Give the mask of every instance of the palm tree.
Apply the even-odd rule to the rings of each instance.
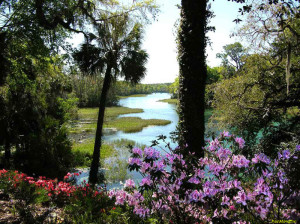
[[[129,81],[134,84],[138,83],[145,75],[146,71],[145,64],[148,58],[148,54],[143,50],[141,49],[142,33],[142,24],[133,21],[128,14],[121,15],[117,13],[108,15],[102,24],[95,27],[97,35],[90,35],[86,43],[81,46],[80,50],[74,53],[74,58],[78,63],[81,70],[91,73],[100,72],[104,73],[104,81],[100,100],[98,117],[93,156],[89,178],[89,183],[96,184],[98,180],[98,171],[100,164],[100,154],[102,131],[107,94],[111,84],[118,77],[122,77],[127,81]]]

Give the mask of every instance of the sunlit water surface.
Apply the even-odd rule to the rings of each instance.
[[[116,140],[122,139],[126,139],[131,140],[135,142],[140,145],[150,146],[153,140],[156,140],[159,135],[163,135],[167,137],[165,141],[170,144],[170,148],[174,148],[178,145],[170,140],[170,133],[175,132],[178,121],[178,115],[176,111],[176,105],[158,101],[164,99],[169,99],[171,95],[167,93],[154,93],[141,97],[131,97],[125,98],[120,100],[120,106],[132,108],[140,108],[145,111],[141,113],[137,113],[121,115],[118,117],[139,117],[143,119],[163,119],[171,121],[171,123],[167,125],[163,126],[153,126],[145,127],[142,131],[134,133],[125,133],[122,131],[118,131],[114,133],[104,135],[103,137],[104,141],[109,142]],[[111,164],[118,164],[118,161],[127,161],[130,155],[129,151],[122,149],[118,149],[118,156],[115,158],[109,158],[104,162]],[[77,184],[81,184],[84,180],[88,182],[89,168],[83,170],[81,174],[77,179]],[[139,182],[142,178],[140,174],[136,172],[131,172],[127,171],[128,176],[134,180],[135,182]],[[106,187],[109,189],[114,188],[122,188],[123,184],[118,181],[114,183],[108,183]],[[168,150],[165,145],[161,140],[160,145],[154,147],[158,150],[163,154]],[[115,171],[109,170],[105,170],[106,173]],[[207,129],[207,131],[214,131],[213,129]],[[207,115],[206,120],[207,120],[209,115]]]
[[[170,133],[175,131],[178,120],[178,116],[176,110],[176,105],[163,102],[159,102],[159,100],[166,99],[170,99],[170,94],[166,93],[155,93],[140,97],[131,97],[125,98],[120,100],[120,106],[132,108],[140,108],[145,111],[141,113],[137,113],[121,115],[118,117],[139,117],[143,119],[163,119],[171,121],[171,123],[167,125],[163,126],[151,126],[145,127],[142,131],[135,133],[125,133],[122,131],[118,131],[112,134],[107,134],[103,136],[103,140],[107,142],[122,139],[126,139],[134,141],[139,145],[143,145],[150,146],[153,140],[157,139],[157,136],[162,135],[167,136],[166,142],[168,142],[172,148],[176,148],[176,143],[172,142],[170,138]],[[117,158],[109,158],[106,162],[113,164],[118,160],[125,160],[127,161],[130,154],[125,152],[124,153],[124,149],[119,151]],[[76,178],[77,185],[81,183],[88,180],[89,169],[84,169],[80,176]],[[128,175],[137,182],[141,180],[141,176],[136,172],[129,172],[128,170]],[[119,188],[123,186],[122,183],[116,182],[118,183],[108,183],[106,188]],[[167,149],[161,141],[160,147],[155,147],[162,153]],[[109,172],[108,170],[103,172]]]

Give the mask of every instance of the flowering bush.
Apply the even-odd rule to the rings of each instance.
[[[108,195],[116,200],[115,205],[130,206],[136,215],[143,218],[150,217],[156,217],[160,222],[173,223],[267,223],[275,219],[295,219],[299,218],[299,197],[299,187],[291,187],[287,172],[292,161],[299,160],[300,146],[293,150],[285,149],[278,153],[278,157],[273,160],[262,153],[255,154],[254,158],[247,158],[239,153],[244,147],[244,140],[224,131],[219,137],[209,142],[204,149],[206,156],[193,163],[194,158],[192,154],[184,158],[177,149],[163,155],[154,148],[146,148],[142,150],[135,147],[132,151],[132,156],[129,160],[129,169],[139,171],[143,177],[137,188],[132,180],[126,180],[125,190],[111,190]],[[151,200],[144,197],[150,194]]]
[[[125,223],[121,221],[119,222],[116,213],[116,209],[113,200],[109,199],[105,191],[101,188],[94,189],[89,186],[89,184],[85,183],[81,186],[75,186],[70,183],[63,182],[56,179],[48,179],[44,177],[40,177],[36,179],[18,171],[10,171],[2,169],[4,170],[0,170],[0,190],[2,190],[4,194],[11,195],[11,197],[20,201],[24,201],[25,205],[22,203],[17,207],[39,203],[46,203],[48,207],[50,203],[60,207],[63,207],[67,214],[68,219],[70,219],[70,223],[91,223],[96,221],[96,223],[106,223],[110,222],[115,223]],[[64,179],[67,180],[72,180],[73,177],[79,175],[79,173],[74,173],[72,174],[68,173]]]

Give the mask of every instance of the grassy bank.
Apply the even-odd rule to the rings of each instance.
[[[138,113],[142,113],[143,111],[143,109],[134,108],[120,107],[106,107],[105,112],[105,118],[106,120],[111,119],[123,114]],[[98,114],[99,108],[81,108],[80,110],[79,108],[78,114],[79,120],[87,119],[88,120],[96,120]]]
[[[122,99],[130,97],[144,97],[148,95],[149,94],[133,94],[135,95],[122,96],[118,96],[118,98]]]
[[[80,108],[78,112],[78,120],[74,122],[70,128],[70,133],[72,134],[76,134],[95,131],[98,114],[98,108]],[[116,119],[116,117],[123,114],[137,113],[141,113],[144,111],[141,109],[136,108],[118,107],[106,107],[105,112],[104,123],[107,124]]]
[[[77,158],[75,158],[77,164],[75,165],[80,166],[89,166],[92,158],[94,147],[94,139],[86,139],[84,142],[80,143],[74,143],[72,149],[73,153],[79,157]],[[101,156],[100,154],[101,159],[105,159],[116,156],[117,155],[117,151],[116,150],[113,146],[112,144],[102,144],[101,149]]]
[[[151,119],[143,119],[136,117],[126,117],[118,118],[116,117],[123,114],[140,113],[144,111],[141,109],[122,107],[107,107],[105,113],[104,124],[104,128],[115,128],[122,131],[129,133],[138,132],[142,130],[145,127],[153,125],[166,125],[172,122],[167,120]],[[79,109],[78,114],[79,119],[73,125],[70,129],[71,133],[75,134],[87,132],[91,132],[95,131],[96,127],[98,108],[82,108],[84,109]]]
[[[161,99],[163,100],[159,100],[159,102],[165,102],[171,104],[178,104],[178,99]]]
[[[172,122],[168,120],[156,119],[142,119],[138,117],[123,117],[110,122],[109,122],[103,126],[105,127],[110,128],[117,128],[118,130],[122,130],[123,132],[128,133],[138,132],[142,130],[145,127],[153,125],[161,126],[166,125],[171,123]]]
[[[105,170],[105,179],[109,184],[109,182],[113,183],[117,183],[120,181],[124,181],[130,177],[127,172],[127,166],[128,168],[127,159],[130,156],[129,151],[129,147],[137,147],[144,148],[144,145],[140,145],[131,140],[123,139],[119,139],[121,140],[116,140],[108,143],[104,142],[101,147],[101,157],[100,155],[101,161],[101,165]],[[94,147],[94,139],[87,139],[81,143],[74,143],[72,149],[74,157],[74,164],[76,168],[81,168],[90,167],[92,160],[93,153]]]

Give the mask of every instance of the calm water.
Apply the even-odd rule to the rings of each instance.
[[[170,133],[176,130],[176,128],[178,121],[178,116],[176,110],[176,105],[163,102],[158,102],[159,100],[166,99],[170,98],[170,94],[166,93],[155,93],[142,97],[131,97],[120,100],[120,105],[124,107],[135,108],[140,108],[144,110],[144,112],[140,113],[120,115],[120,117],[139,117],[143,119],[163,119],[172,121],[170,124],[163,126],[153,126],[145,127],[142,131],[135,133],[125,133],[121,131],[116,132],[112,134],[108,134],[102,137],[107,142],[121,139],[125,139],[132,140],[139,144],[143,145],[150,146],[152,141],[157,139],[157,136],[162,135],[167,136],[166,142],[169,142],[171,147],[174,148],[178,145],[172,142],[170,138]],[[114,158],[109,158],[106,162],[113,164],[118,164],[118,160],[127,161],[129,156],[130,156],[128,151],[118,149],[118,157]],[[78,178],[76,178],[78,185],[84,180],[88,181],[89,170],[87,167]],[[141,179],[141,175],[136,172],[129,172],[128,170],[128,175],[138,183]],[[121,188],[123,187],[122,183],[117,182],[113,183],[109,183],[107,186],[108,189],[113,188]],[[154,147],[161,151],[163,151],[158,147]],[[126,166],[121,168],[119,169],[126,169]],[[106,173],[114,171],[107,170]],[[162,142],[161,147],[165,148]],[[207,114],[207,121],[209,114]]]
[[[164,135],[168,137],[165,141],[169,142],[172,148],[176,147],[176,144],[171,142],[171,140],[169,137],[171,132],[175,131],[178,120],[178,116],[176,110],[176,105],[163,102],[158,102],[159,100],[166,99],[170,98],[170,94],[166,93],[155,93],[142,97],[131,97],[120,100],[120,105],[124,107],[135,108],[140,108],[145,111],[142,113],[138,113],[121,115],[118,117],[139,117],[143,119],[163,119],[171,121],[171,123],[167,125],[163,126],[151,126],[145,127],[142,131],[135,133],[125,133],[121,131],[111,134],[107,134],[103,136],[103,140],[107,142],[121,139],[125,139],[132,140],[139,144],[149,146],[151,145],[151,141],[155,140],[160,135]],[[124,149],[119,150],[118,157],[114,158],[109,158],[107,162],[111,164],[118,164],[118,160],[127,161],[129,156],[129,153],[124,152]],[[76,177],[77,184],[81,184],[84,180],[88,182],[89,168],[85,168],[79,177]],[[129,172],[128,170],[128,175],[137,182],[141,181],[141,175],[136,172]],[[109,183],[107,186],[108,189],[113,188],[121,188],[124,186],[119,182],[114,183]],[[106,173],[110,172],[108,169]],[[161,147],[164,147],[163,143]],[[158,147],[155,148],[159,149]]]
[[[162,135],[162,134],[168,137],[166,140],[168,142],[172,142],[169,138],[171,132],[175,131],[178,121],[178,116],[176,110],[176,105],[158,101],[162,99],[166,99],[170,98],[170,94],[166,93],[155,93],[142,97],[131,97],[120,100],[120,105],[124,107],[135,108],[140,108],[144,110],[144,113],[139,113],[120,115],[120,117],[139,117],[143,119],[163,119],[172,121],[170,124],[163,126],[153,126],[145,127],[142,131],[135,133],[126,133],[119,131],[115,134],[103,136],[105,141],[110,141],[120,139],[127,139],[135,141],[136,143],[143,144],[149,146],[151,145],[151,141],[155,140],[157,136]],[[171,147],[176,147],[176,143],[171,143]]]

